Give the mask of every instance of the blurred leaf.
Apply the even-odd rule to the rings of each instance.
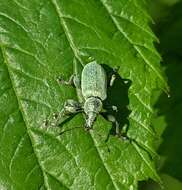
[[[153,182],[149,183],[146,185],[145,186],[142,190],[181,190],[182,188],[182,183],[176,179],[166,174],[162,174],[160,175],[163,182],[163,187],[161,187],[157,184]]]
[[[169,5],[167,6],[171,6],[179,2],[181,0],[157,0],[164,4]]]
[[[77,1],[57,0],[33,0],[29,1],[21,0],[8,1],[0,0],[0,114],[0,136],[1,140],[0,149],[0,189],[79,189],[123,189],[137,189],[137,182],[151,178],[158,181],[159,179],[154,166],[153,158],[155,154],[155,141],[158,137],[150,125],[153,112],[151,105],[151,98],[154,88],[166,89],[167,86],[160,67],[160,57],[153,45],[153,41],[157,39],[148,25],[150,18],[145,9],[145,1],[137,0],[119,0],[113,1],[109,0],[91,1],[81,0]],[[122,84],[122,89],[113,87],[113,92],[116,96],[112,96],[112,89],[109,94],[119,108],[119,121],[122,127],[129,123],[127,135],[132,141],[120,139],[112,135],[106,140],[112,125],[100,116],[94,126],[94,130],[89,133],[83,129],[84,120],[81,114],[71,119],[60,128],[56,127],[41,128],[43,121],[53,113],[61,110],[66,99],[70,98],[77,99],[75,89],[64,86],[59,86],[56,79],[59,75],[64,75],[65,80],[73,73],[73,59],[81,66],[92,60],[97,60],[98,63],[105,64],[109,67],[120,66],[119,76],[132,82],[129,90],[127,84]],[[131,113],[127,121],[128,114],[121,114],[128,108]],[[119,77],[116,85],[122,81]]]
[[[158,23],[155,25],[153,25],[153,27],[154,29],[161,26],[159,25],[161,24],[158,24],[160,22],[166,20],[166,18],[169,14],[171,7],[177,3],[181,1],[179,0],[151,0],[153,1],[149,0],[148,1],[148,7],[150,14],[152,17],[155,23]]]
[[[174,56],[174,60],[176,56],[182,56],[182,46],[181,42],[182,36],[182,10],[182,2],[181,2],[172,7],[169,14],[166,18],[165,21],[160,23],[159,26],[160,26],[158,30],[159,32],[161,45],[160,46],[161,51],[164,55],[164,59],[166,55],[167,56],[166,60],[168,64],[169,63],[168,58],[171,54],[171,60]]]
[[[168,64],[166,71],[167,74],[169,79],[169,84],[171,88],[170,93],[171,91],[171,96],[172,97],[168,98],[164,95],[161,96],[158,103],[159,113],[161,115],[165,115],[165,120],[167,124],[167,127],[163,135],[163,142],[160,148],[160,154],[164,156],[165,157],[165,161],[163,167],[162,166],[162,171],[182,180],[182,158],[181,139],[182,131],[180,123],[181,122],[182,112],[182,95],[181,88],[182,74],[181,76],[182,68],[182,64],[181,60],[176,61],[174,56],[172,59],[167,58],[171,63],[172,64]]]
[[[159,23],[160,25],[159,35],[161,43],[159,47],[163,55],[164,63],[165,68],[166,66],[166,74],[168,78],[168,82],[170,87],[170,98],[163,94],[161,96],[158,101],[157,106],[158,112],[163,121],[162,127],[163,129],[166,122],[166,129],[163,136],[163,142],[160,147],[159,151],[162,156],[162,161],[160,165],[161,171],[174,177],[182,180],[182,151],[181,147],[182,143],[181,140],[182,130],[181,126],[182,110],[182,82],[181,84],[182,78],[182,61],[181,57],[182,47],[182,12],[181,13],[182,7],[182,3],[178,3],[171,9],[170,14],[167,18],[168,21]],[[157,126],[162,125],[155,119],[155,125]]]

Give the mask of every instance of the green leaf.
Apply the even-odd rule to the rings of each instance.
[[[0,106],[0,137],[1,141],[0,148],[0,189],[84,189],[123,189],[137,189],[137,182],[151,178],[159,182],[153,160],[155,155],[154,142],[158,137],[150,125],[153,112],[151,105],[151,96],[154,89],[159,88],[166,89],[167,86],[160,67],[160,57],[154,47],[153,42],[157,40],[148,25],[150,18],[145,9],[145,2],[140,0],[114,0],[87,1],[83,0],[76,1],[58,0],[33,0],[29,1],[19,0],[9,1],[0,0]],[[70,98],[77,99],[75,89],[59,85],[55,79],[62,74],[66,80],[72,73],[74,59],[80,66],[96,59],[98,63],[105,64],[111,68],[120,65],[119,76],[132,82],[128,92],[128,84],[113,87],[113,96],[111,90],[111,103],[119,104],[119,121],[123,125],[129,123],[127,135],[131,140],[123,140],[110,134],[111,124],[99,115],[92,132],[86,132],[83,127],[85,122],[81,113],[66,122],[60,127],[42,128],[44,120],[51,117],[53,113],[60,111],[66,99]],[[128,117],[127,110],[131,112]],[[107,141],[108,133],[110,135]]]

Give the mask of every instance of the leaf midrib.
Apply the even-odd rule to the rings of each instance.
[[[75,44],[74,45],[74,41],[71,35],[64,19],[64,16],[62,15],[58,5],[57,4],[54,0],[50,0],[53,5],[55,8],[55,9],[60,21],[60,23],[64,31],[71,48],[75,56],[80,62],[83,66],[84,65],[82,60],[79,55],[78,51]],[[102,162],[105,169],[112,182],[112,183],[116,190],[119,190],[120,189],[114,181],[114,180],[110,174],[108,167],[104,162],[104,161],[100,153],[98,148],[97,147],[96,142],[94,140],[93,136],[90,134],[92,140],[98,154],[101,161]]]

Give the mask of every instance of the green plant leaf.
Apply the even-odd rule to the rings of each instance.
[[[113,1],[109,0],[89,1],[81,0],[77,1],[57,0],[37,0],[26,1],[22,0],[6,1],[0,0],[0,95],[0,137],[1,141],[0,150],[0,189],[80,189],[118,189],[137,189],[137,182],[151,178],[158,182],[159,178],[155,169],[153,159],[155,155],[154,142],[158,137],[150,125],[153,112],[151,105],[151,96],[154,89],[159,88],[165,89],[167,86],[160,67],[160,57],[154,47],[153,42],[157,39],[147,24],[150,18],[145,9],[145,1],[137,0],[119,0]],[[113,87],[113,96],[111,90],[111,102],[119,105],[119,114],[124,113],[118,118],[122,126],[128,122],[129,126],[126,135],[132,140],[124,140],[112,135],[108,138],[112,125],[99,115],[92,132],[86,132],[83,127],[85,122],[81,113],[59,127],[42,128],[43,122],[54,113],[60,111],[66,99],[70,98],[77,99],[75,89],[65,86],[60,86],[55,79],[62,74],[66,80],[72,74],[74,59],[80,66],[96,59],[98,63],[105,64],[111,68],[120,65],[119,76],[132,82],[128,92],[126,83],[121,89]],[[129,116],[125,113],[127,109],[131,112]]]

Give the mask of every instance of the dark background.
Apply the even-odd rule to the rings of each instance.
[[[153,122],[153,125],[158,132],[162,134],[162,138],[158,145],[158,153],[160,154],[160,158],[157,162],[158,169],[161,177],[163,180],[163,190],[182,190],[182,1],[172,0],[153,0],[148,2],[149,7],[148,7],[155,24],[151,26],[153,30],[159,39],[160,43],[155,45],[162,57],[162,64],[165,71],[170,89],[169,95],[164,93],[160,94],[154,94],[154,104],[155,108],[156,116]],[[162,187],[160,187],[152,181],[142,182],[139,188],[141,190],[162,190]]]

